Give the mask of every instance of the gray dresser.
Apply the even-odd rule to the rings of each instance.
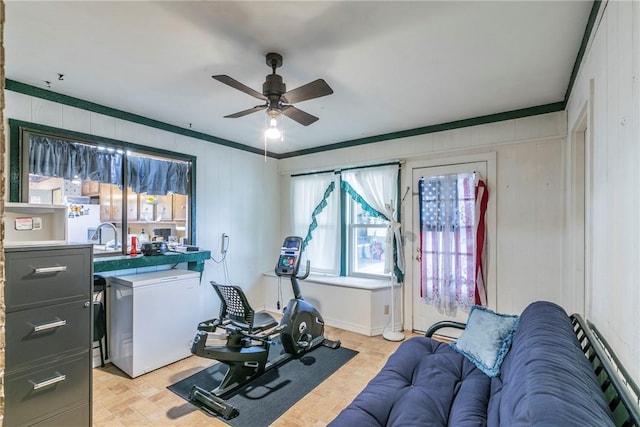
[[[59,246],[5,247],[6,283],[5,287],[6,319],[5,426],[31,425],[48,426],[91,426],[92,350],[92,296],[93,257],[91,245],[64,245]]]

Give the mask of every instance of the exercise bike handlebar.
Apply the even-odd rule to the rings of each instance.
[[[300,276],[296,275],[295,277],[300,280],[304,280],[305,279],[309,276],[310,272],[310,260],[307,260],[306,263],[306,270],[304,275],[302,276]]]

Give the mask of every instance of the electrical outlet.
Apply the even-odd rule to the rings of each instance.
[[[389,305],[385,305],[384,308],[384,314],[387,315],[389,314]]]

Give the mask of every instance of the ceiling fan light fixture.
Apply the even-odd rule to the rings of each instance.
[[[282,138],[282,133],[280,129],[278,127],[278,121],[276,117],[271,117],[269,121],[269,126],[265,131],[265,137],[270,140],[274,140]]]

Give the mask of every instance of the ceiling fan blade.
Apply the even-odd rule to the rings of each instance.
[[[268,100],[262,93],[260,93],[227,75],[213,75],[212,78],[243,92],[256,98],[263,100]]]
[[[263,110],[267,108],[267,107],[266,103],[265,105],[256,106],[252,108],[245,110],[232,114],[223,117],[226,118],[237,118],[242,117],[257,111]]]
[[[333,90],[323,79],[319,79],[289,91],[282,95],[282,100],[287,103],[291,104],[332,94]]]
[[[288,117],[297,122],[305,126],[307,126],[313,123],[318,120],[318,118],[295,107],[290,105],[286,105],[281,108],[281,112]]]

